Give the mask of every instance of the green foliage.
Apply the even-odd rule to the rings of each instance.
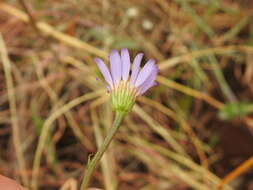
[[[113,45],[114,48],[118,49],[122,48],[126,48],[136,50],[140,48],[140,45],[133,39],[125,37],[117,37],[114,42]]]
[[[45,120],[40,116],[36,107],[34,105],[32,108],[32,117],[31,117],[34,125],[35,127],[35,131],[36,129],[37,134],[41,134],[42,128]]]
[[[101,28],[95,27],[97,28],[92,28],[88,30],[83,40],[87,41],[88,40],[92,38],[93,38],[100,41],[108,41],[111,43],[112,47],[117,49],[126,48],[134,50],[136,50],[140,49],[140,46],[138,42],[132,38],[130,37],[118,35],[113,34],[112,32],[104,28],[100,27]]]
[[[219,112],[219,116],[220,118],[225,120],[229,120],[233,119],[237,117],[241,117],[246,115],[253,111],[253,103],[239,102],[235,102],[231,103],[227,103]]]
[[[91,38],[95,38],[97,40],[103,40],[107,39],[111,35],[109,31],[104,28],[100,27],[97,27],[89,29],[86,33],[84,41],[85,40],[87,40]]]

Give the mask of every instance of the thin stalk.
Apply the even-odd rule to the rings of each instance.
[[[40,31],[37,26],[36,21],[31,12],[29,9],[28,5],[25,3],[28,3],[24,0],[19,0],[19,2],[27,14],[29,18],[29,20],[31,24],[31,25],[37,33],[38,34],[40,35]]]
[[[125,115],[125,112],[116,112],[116,115],[115,120],[113,125],[110,129],[103,143],[93,158],[89,164],[88,162],[88,166],[86,170],[85,175],[82,182],[80,190],[86,190],[88,187],[91,176],[94,170],[98,164],[102,157],[104,153],[107,149],[110,143],[118,130],[121,123]]]
[[[225,78],[220,68],[217,60],[215,56],[213,55],[209,55],[211,56],[207,57],[213,70],[214,74],[221,89],[223,94],[225,95],[228,100],[228,101],[232,102],[236,102],[237,100],[237,99],[230,87]]]
[[[14,82],[12,77],[11,68],[11,63],[9,59],[8,54],[4,40],[1,33],[0,34],[0,57],[2,61],[6,82],[7,88],[7,92],[10,106],[11,118],[13,141],[14,146],[17,159],[18,168],[21,175],[21,179],[23,183],[27,188],[28,184],[28,178],[26,170],[26,165],[23,148],[22,145],[22,139],[20,135],[21,133],[21,129],[19,125],[18,126],[18,121],[16,99],[14,88]]]

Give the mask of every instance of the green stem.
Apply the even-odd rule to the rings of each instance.
[[[113,125],[110,129],[103,143],[99,148],[97,152],[89,164],[86,170],[85,175],[82,182],[80,190],[86,190],[88,187],[91,176],[98,163],[101,159],[104,153],[107,149],[114,136],[119,128],[120,125],[125,115],[125,112],[116,112],[116,115],[115,120]]]

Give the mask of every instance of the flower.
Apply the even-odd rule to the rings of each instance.
[[[107,84],[107,88],[111,94],[111,98],[113,107],[115,111],[129,112],[133,106],[135,102],[137,96],[144,94],[147,90],[156,84],[155,80],[158,73],[158,68],[155,64],[155,61],[152,59],[148,60],[141,70],[140,67],[141,61],[143,57],[143,53],[137,54],[133,61],[132,68],[128,50],[125,48],[123,48],[120,53],[116,50],[112,50],[109,56],[110,67],[110,71],[101,59],[97,58],[94,59]],[[130,66],[131,68],[131,77],[130,74]]]

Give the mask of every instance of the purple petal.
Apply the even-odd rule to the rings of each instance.
[[[142,53],[138,53],[140,54],[137,54],[133,62],[132,69],[131,79],[130,82],[134,85],[137,78],[140,67],[141,61],[143,57],[144,54]]]
[[[154,81],[151,83],[150,83],[144,87],[140,90],[140,95],[143,95],[146,91],[152,87],[157,85],[158,84]]]
[[[144,83],[139,87],[140,95],[141,95],[147,91],[147,90],[153,86],[155,86],[157,83],[155,81],[156,78],[158,73],[158,68],[155,66],[154,65],[152,73],[150,75]]]
[[[130,58],[128,50],[125,48],[124,47],[121,51],[121,55],[122,69],[122,79],[125,81],[127,81],[129,76],[130,66],[131,62],[130,64]]]
[[[136,80],[135,85],[137,87],[138,87],[143,84],[150,75],[155,67],[154,68],[155,64],[155,61],[152,59],[148,61],[142,69],[139,74]]]
[[[112,90],[113,87],[113,83],[111,75],[107,67],[104,63],[103,60],[99,59],[100,58],[95,58],[94,61],[97,64],[100,71],[104,77],[104,78],[109,85]]]
[[[122,70],[122,65],[120,56],[118,52],[116,51],[118,50],[112,50],[109,56],[110,64],[110,68],[111,72],[114,85],[115,85],[121,80]]]

